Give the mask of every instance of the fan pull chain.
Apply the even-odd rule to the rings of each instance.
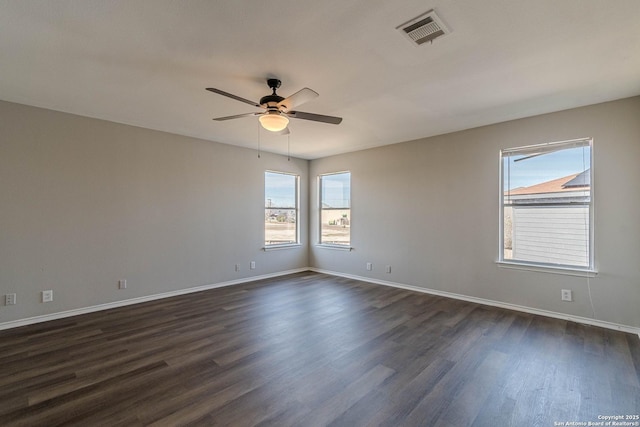
[[[287,160],[290,161],[290,134],[287,134],[288,144],[288,153]]]
[[[260,143],[260,126],[259,122],[255,122],[257,123],[257,133],[258,149],[258,153],[257,157],[260,158],[261,158]]]

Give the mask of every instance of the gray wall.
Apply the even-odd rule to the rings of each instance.
[[[470,130],[311,161],[310,261],[312,266],[326,270],[443,291],[584,317],[593,317],[588,297],[588,283],[591,287],[596,319],[640,328],[640,96],[623,100],[518,120]],[[599,274],[592,279],[539,272],[506,269],[496,266],[498,254],[499,149],[583,137],[594,137],[595,257]],[[350,169],[352,176],[352,252],[331,250],[317,247],[317,189],[314,178],[319,174]],[[573,289],[574,303],[561,302],[559,289]],[[391,274],[383,272],[386,264],[393,266]],[[373,271],[366,271],[366,262],[373,262]]]
[[[307,193],[303,191],[301,203],[302,244],[301,248],[263,252],[263,186],[265,169],[301,174],[301,187],[308,187],[308,161],[267,154],[258,159],[255,151],[191,138],[0,101],[0,296],[16,292],[18,305],[6,306],[0,301],[0,323],[198,286],[284,271],[308,266],[307,227]],[[40,290],[54,289],[54,302],[40,303]],[[117,290],[118,279],[128,279],[128,290]],[[258,264],[256,270],[248,270],[252,259]],[[235,272],[235,263],[241,263],[241,272]]]
[[[0,323],[4,322],[193,287],[310,266],[323,269],[591,318],[586,278],[500,268],[495,264],[498,248],[499,149],[550,141],[594,137],[595,248],[598,276],[590,280],[597,319],[640,328],[640,190],[640,97],[623,100],[307,162],[264,153],[261,159],[251,150],[0,101],[0,294],[18,293],[18,305],[0,307]],[[263,175],[265,168],[301,174],[301,202],[302,248],[263,252]],[[318,249],[316,175],[343,170],[352,171],[352,252]],[[573,289],[575,303],[560,302],[560,289]],[[54,302],[40,303],[40,290],[54,289]],[[129,289],[117,290],[117,279],[127,278]],[[250,260],[257,261],[257,270],[247,270]],[[392,265],[392,274],[383,273],[385,264]],[[239,274],[233,270],[236,262],[243,266]],[[366,271],[366,262],[373,262],[374,270]]]

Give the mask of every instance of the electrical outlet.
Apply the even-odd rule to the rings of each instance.
[[[371,271],[372,269],[372,263],[368,262],[366,264],[366,269],[367,271]]]
[[[44,290],[46,291],[42,291],[42,302],[44,303],[53,301],[53,290]]]
[[[561,291],[561,297],[562,301],[567,301],[569,302],[573,301],[572,298],[572,292],[571,290],[563,289]]]
[[[118,281],[118,288],[121,289],[126,289],[127,287],[127,280],[123,279]]]
[[[240,264],[235,264],[235,271],[238,272],[240,271]]]
[[[15,305],[17,302],[17,297],[15,293],[11,293],[13,294],[6,294],[5,297],[5,305]]]
[[[252,270],[256,268],[256,263],[255,261],[251,261],[250,264],[250,269],[252,269]]]
[[[386,273],[391,273],[391,267],[390,265],[386,265],[385,269]]]

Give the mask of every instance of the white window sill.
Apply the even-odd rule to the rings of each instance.
[[[269,251],[278,250],[291,249],[300,248],[302,244],[296,243],[292,244],[287,244],[271,245],[263,247],[262,250],[266,252]]]
[[[340,245],[322,244],[317,244],[316,247],[326,249],[334,250],[351,251],[353,250],[353,247],[344,245]]]
[[[503,268],[538,272],[585,277],[597,277],[598,271],[586,268],[572,267],[537,264],[515,261],[506,261],[495,261],[498,267]]]

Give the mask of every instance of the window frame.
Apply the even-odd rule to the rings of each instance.
[[[291,242],[267,244],[266,220],[264,222],[263,229],[263,248],[265,251],[270,250],[282,249],[301,246],[300,239],[300,175],[295,173],[271,170],[268,169],[264,171],[263,191],[264,213],[264,218],[266,219],[266,209],[270,209],[295,210],[295,242]],[[283,175],[294,177],[295,185],[295,208],[293,209],[286,207],[267,207],[266,204],[267,197],[266,190],[266,177],[267,173]]]
[[[351,191],[351,171],[347,170],[319,174],[317,178],[318,209],[318,239],[317,246],[323,248],[352,251],[353,247],[352,248],[351,232],[352,212]],[[324,210],[346,210],[343,208],[337,208],[323,209],[323,202],[322,181],[323,177],[345,174],[349,173],[349,205],[348,209],[350,214],[349,217],[349,244],[331,243],[324,243],[322,240],[322,233],[323,229],[322,224],[322,214]]]
[[[587,137],[569,140],[557,141],[512,148],[501,149],[499,153],[499,226],[498,257],[497,264],[502,267],[563,274],[594,277],[597,273],[595,261],[595,238],[594,203],[595,199],[594,182],[594,149],[593,138]],[[504,201],[505,193],[504,185],[505,177],[504,162],[505,156],[512,156],[516,153],[525,154],[531,154],[538,150],[553,152],[571,148],[572,144],[575,148],[581,145],[590,147],[590,157],[588,166],[590,170],[590,194],[588,205],[589,222],[588,241],[588,266],[583,266],[571,264],[560,264],[504,258],[504,215],[505,205]],[[569,203],[564,203],[569,207]],[[555,206],[563,204],[559,203]]]

